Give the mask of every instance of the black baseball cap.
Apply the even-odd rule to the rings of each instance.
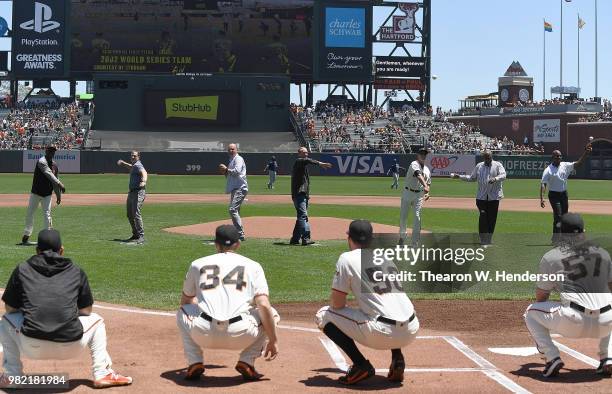
[[[417,153],[425,156],[430,152],[425,148],[422,148],[420,149],[419,149]]]
[[[37,244],[37,249],[42,252],[43,251],[51,250],[55,252],[59,252],[62,246],[60,234],[57,230],[53,229],[46,229],[40,231],[38,235]]]
[[[372,239],[373,234],[373,230],[372,226],[370,222],[366,220],[355,220],[350,223],[348,233],[347,233],[352,240],[362,245],[368,245]]]
[[[582,218],[579,214],[575,213],[567,213],[561,216],[561,233],[584,233],[584,222]]]
[[[230,246],[239,241],[240,235],[237,229],[232,225],[221,225],[216,228],[215,239],[215,243],[224,246]]]

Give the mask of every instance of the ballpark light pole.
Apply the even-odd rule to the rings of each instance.
[[[598,0],[595,0],[595,97],[599,97],[598,92],[598,26],[597,24],[598,22],[597,1]]]
[[[546,99],[546,32],[547,34],[546,29],[545,27],[543,30],[544,37],[543,35],[543,80],[542,87],[543,93],[542,100],[545,101]],[[546,23],[545,17],[543,20],[545,25]]]
[[[563,89],[563,4],[564,0],[560,0],[560,12],[561,16],[560,27],[560,86],[559,84],[562,93]],[[562,95],[560,92],[560,97],[562,97]]]

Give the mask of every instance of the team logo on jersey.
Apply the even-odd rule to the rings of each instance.
[[[51,20],[53,14],[51,7],[43,3],[35,2],[34,18],[20,24],[20,28],[27,30],[31,30],[38,33],[44,33],[51,30],[56,29],[60,27],[60,23],[56,21]]]

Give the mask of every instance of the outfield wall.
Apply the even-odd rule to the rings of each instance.
[[[388,170],[396,159],[402,167],[407,168],[415,158],[414,154],[403,155],[367,153],[358,154],[336,153],[313,153],[311,157],[318,160],[330,162],[334,167],[330,170],[321,170],[317,167],[311,167],[311,175],[344,176],[386,176]],[[226,152],[141,152],[141,160],[149,172],[157,174],[196,175],[217,174],[218,163],[227,163],[228,158]],[[120,159],[129,161],[130,156],[129,152],[108,151],[86,151],[57,151],[56,156],[60,173],[125,173],[116,163]],[[496,156],[495,159],[503,163],[509,178],[540,178],[543,171],[549,163],[550,156]],[[445,177],[452,173],[469,174],[481,157],[474,155],[448,155],[437,154],[428,156],[427,164],[430,168],[434,177]],[[0,151],[0,173],[28,173],[32,171],[35,161],[43,153],[40,151]],[[272,153],[243,153],[249,174],[263,174],[265,167]],[[284,175],[289,174],[296,155],[291,153],[275,153],[279,166],[279,174]],[[599,179],[591,175],[590,162],[588,161],[576,174],[576,178]]]

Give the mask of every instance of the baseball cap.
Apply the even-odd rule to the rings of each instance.
[[[46,229],[40,231],[38,235],[37,244],[37,248],[41,251],[52,250],[56,252],[59,252],[62,246],[60,234],[57,230],[53,229]]]
[[[426,156],[429,152],[426,148],[423,148],[419,149],[417,153]]]
[[[215,239],[215,243],[224,246],[230,246],[239,241],[240,235],[237,229],[232,225],[221,225],[216,228]]]
[[[573,213],[567,213],[561,216],[561,233],[580,233],[584,232],[584,222],[582,218],[579,214]]]
[[[355,220],[350,223],[348,233],[347,233],[352,240],[360,244],[368,244],[372,239],[373,230],[372,226],[370,222],[366,220]]]

